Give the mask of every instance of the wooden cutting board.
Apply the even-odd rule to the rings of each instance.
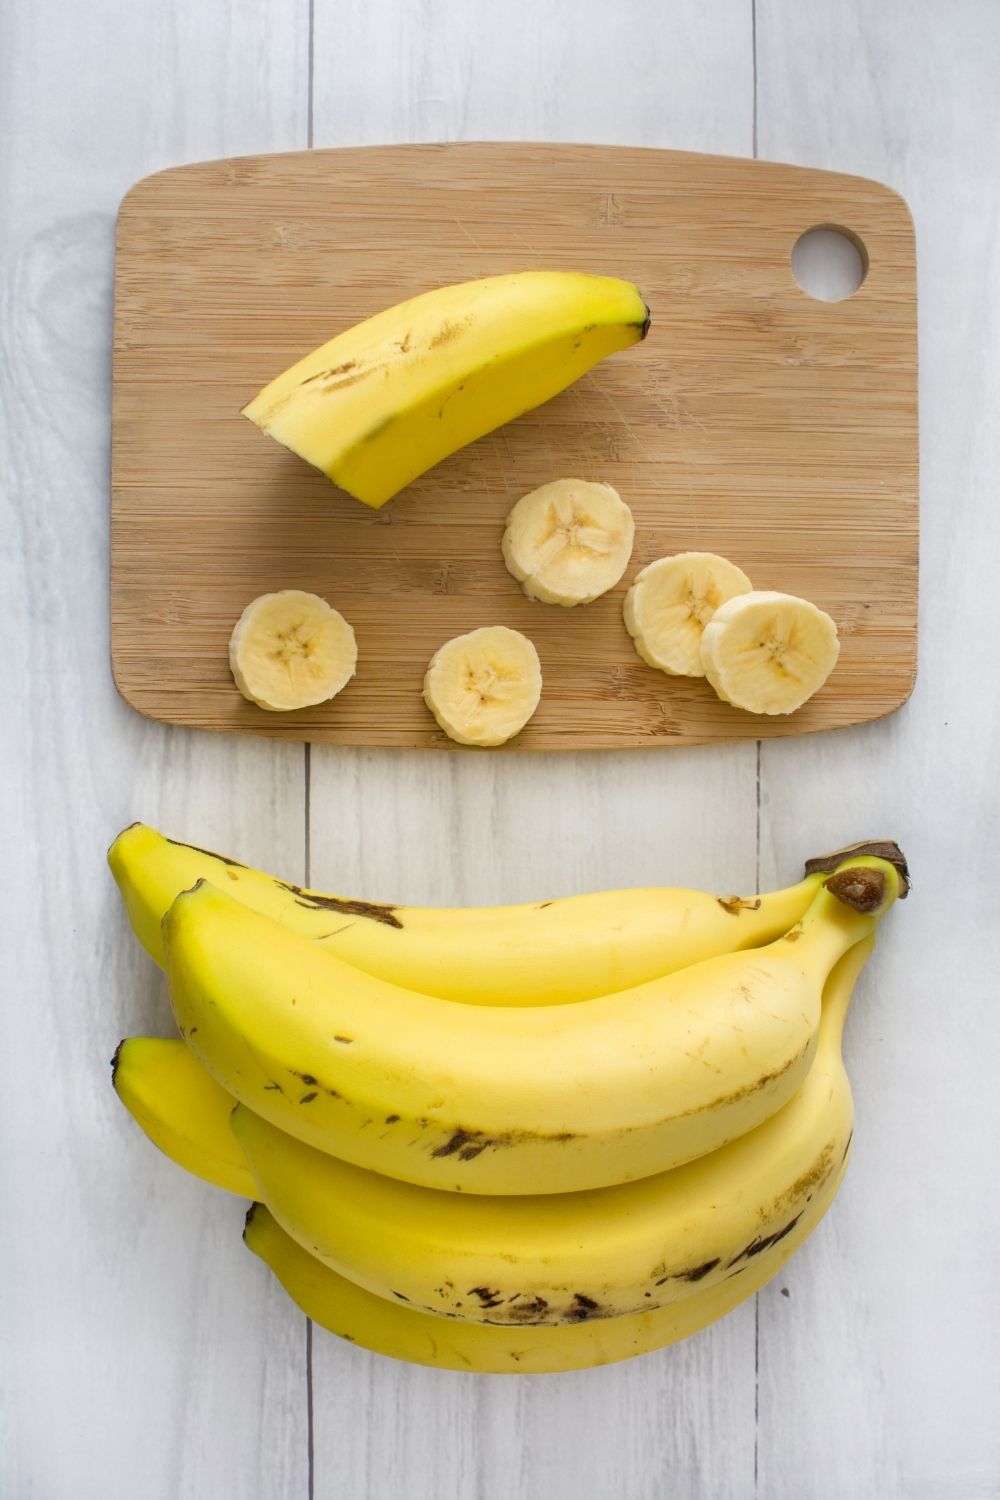
[[[452,748],[421,702],[422,676],[431,654],[449,636],[501,622],[530,635],[541,657],[545,689],[534,720],[503,752],[681,744],[795,734],[874,720],[903,704],[915,679],[918,537],[915,247],[907,206],[888,188],[864,179],[767,163],[644,149],[558,145],[451,144],[319,151],[228,160],[172,169],[141,181],[124,199],[118,219],[113,402],[111,634],[114,681],[131,706],[155,719],[212,729],[358,745]],[[320,342],[375,311],[435,285],[543,266],[612,274],[636,281],[653,311],[647,341],[609,359],[567,392],[442,463],[377,512],[366,509],[250,425],[239,409],[269,379]],[[741,565],[756,586],[804,595],[830,612],[840,626],[842,657],[824,689],[794,716],[759,719],[721,704],[705,682],[665,677],[639,660],[621,622],[622,595],[636,572],[654,557],[683,550],[716,550]],[[505,515],[520,494],[564,475],[613,483],[636,515],[636,546],[622,585],[592,605],[568,610],[527,601],[499,554]],[[228,673],[227,638],[244,605],[260,593],[293,586],[326,596],[357,630],[358,676],[331,704],[283,715],[264,712],[242,699]],[[859,291],[838,304],[813,300],[798,287],[789,260],[797,237],[815,225],[845,227],[863,248],[869,267]]]

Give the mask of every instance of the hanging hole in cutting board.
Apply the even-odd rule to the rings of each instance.
[[[818,225],[802,234],[793,247],[791,258],[792,270],[798,285],[812,298],[829,302],[841,301],[851,296],[859,289],[868,271],[869,262],[866,248],[862,240],[850,230],[834,225]]]

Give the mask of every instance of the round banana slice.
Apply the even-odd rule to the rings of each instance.
[[[497,746],[514,737],[532,716],[540,699],[542,680],[539,659],[534,644],[521,633],[505,626],[483,627],[449,640],[436,651],[424,677],[424,700],[443,731],[456,742],[464,745]]]
[[[732,705],[754,713],[771,715],[788,714],[802,706],[827,680],[839,656],[838,630],[832,618],[808,600],[777,592],[754,591],[738,595],[721,605],[705,628],[701,644],[701,658],[706,676],[720,698]]]
[[[743,571],[721,556],[702,552],[687,552],[655,560],[639,572],[626,595],[623,607],[624,622],[638,653],[649,665],[671,675],[699,677],[706,675],[700,658],[703,630],[721,604],[732,597],[752,591],[752,584]]]
[[[287,711],[323,703],[341,691],[356,672],[357,649],[354,631],[342,615],[317,595],[295,589],[261,595],[247,606],[232,632],[229,652],[231,669],[240,692],[250,701],[269,711]]]
[[[630,510],[610,485],[563,478],[543,486],[521,498],[508,515],[502,546],[506,568],[521,582],[525,594],[538,601],[568,607],[591,602],[619,583],[631,555],[635,527]]]

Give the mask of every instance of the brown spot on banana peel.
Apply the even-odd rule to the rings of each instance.
[[[751,1259],[779,1242],[793,1231],[805,1210],[801,1210],[780,1229],[769,1235],[756,1238],[750,1242],[731,1260],[727,1264],[727,1269],[736,1266],[738,1262]]]
[[[298,1079],[308,1088],[315,1088],[324,1092],[332,1099],[338,1099],[343,1097],[338,1091],[324,1084],[313,1075],[295,1070],[289,1070],[291,1076]],[[299,1102],[310,1102],[305,1097]],[[308,1097],[315,1098],[315,1092]]]
[[[538,1296],[531,1300],[522,1302],[511,1299],[508,1304],[507,1320],[514,1323],[527,1324],[540,1322],[541,1316],[547,1312],[549,1304],[545,1298]],[[519,1293],[518,1298],[524,1295]]]
[[[811,1196],[811,1191],[822,1185],[827,1180],[834,1168],[833,1160],[836,1149],[836,1141],[830,1141],[824,1147],[812,1165],[804,1171],[788,1189],[776,1198],[769,1217],[773,1219],[792,1206]]]
[[[463,329],[470,321],[469,316],[457,321],[444,320],[438,330],[428,342],[428,350],[438,348],[452,341],[460,335]]]
[[[884,840],[862,841],[839,850],[807,860],[804,867],[806,875],[832,873],[852,858],[867,856],[882,859],[894,866],[899,877],[900,886],[898,894],[899,899],[905,899],[909,891],[911,882],[905,855],[894,841]]]
[[[670,1280],[676,1279],[691,1283],[695,1283],[701,1280],[720,1264],[720,1258],[718,1257],[706,1261],[693,1268],[665,1276],[656,1282],[657,1287]]]
[[[248,867],[240,862],[219,853],[196,846],[164,836],[166,842],[175,847],[182,848],[218,861],[226,866],[238,869],[247,869]]]
[[[463,1127],[455,1127],[448,1139],[431,1150],[431,1158],[445,1158],[456,1156],[459,1161],[471,1161],[487,1148],[509,1148],[531,1143],[564,1143],[577,1137],[574,1132],[562,1132],[554,1134],[547,1134],[525,1130],[507,1132],[492,1137],[478,1130],[469,1130]],[[428,1120],[419,1120],[418,1125],[427,1126]]]
[[[404,924],[395,914],[395,906],[325,895],[307,890],[292,883],[277,880],[279,886],[293,895],[297,904],[309,909],[334,911],[339,914],[363,917],[400,930]]]
[[[482,1307],[486,1309],[493,1309],[501,1305],[504,1299],[500,1291],[481,1286],[469,1289],[468,1295],[477,1297]]]
[[[314,382],[318,380],[330,379],[355,369],[357,365],[357,360],[351,360],[337,366],[318,372],[300,381],[300,387]]]
[[[726,898],[720,897],[716,898],[719,905],[730,915],[738,916],[743,910],[756,911],[762,907],[762,897],[750,898],[743,898],[735,895]]]
[[[582,1293],[576,1292],[573,1299],[573,1304],[568,1313],[568,1321],[573,1322],[581,1322],[593,1317],[602,1317],[614,1315],[607,1311],[603,1311],[597,1301]]]

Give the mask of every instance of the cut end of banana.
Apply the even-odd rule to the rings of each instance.
[[[620,582],[631,555],[634,537],[634,522],[630,510],[611,485],[563,478],[545,485],[521,498],[509,514],[502,544],[504,562],[530,599],[566,607],[592,602]]]
[[[654,560],[637,575],[626,596],[623,607],[624,623],[641,658],[650,666],[671,675],[701,677],[706,674],[701,658],[701,641],[706,626],[720,606],[732,597],[752,591],[752,584],[743,571],[721,556],[703,552],[687,552]]]
[[[819,690],[831,674],[840,652],[836,625],[830,616],[807,600],[777,592],[753,591],[736,596],[720,606],[705,628],[701,644],[701,659],[706,677],[720,698],[736,707],[758,714],[779,715],[794,712]]]
[[[309,707],[328,701],[343,689],[356,671],[357,647],[353,629],[341,615],[319,596],[293,589],[259,596],[247,606],[233,631],[230,642],[230,667],[242,696],[264,709],[277,712]]]
[[[437,650],[429,665],[424,680],[424,700],[445,734],[459,744],[488,747],[501,745],[519,733],[537,708],[542,686],[540,662],[534,644],[521,633],[504,626],[484,627],[448,641]]]

